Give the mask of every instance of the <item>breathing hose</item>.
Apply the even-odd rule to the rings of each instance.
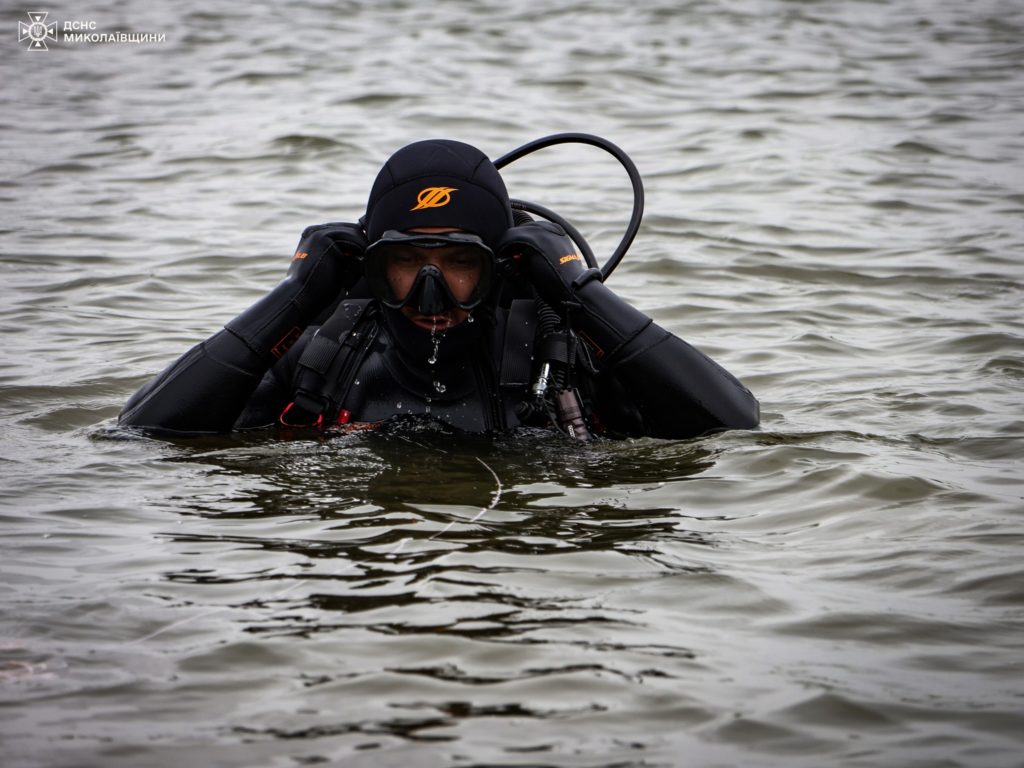
[[[638,170],[629,156],[620,148],[608,140],[591,134],[570,132],[551,135],[530,142],[506,154],[494,161],[495,168],[500,169],[538,150],[560,144],[574,143],[590,145],[605,150],[617,159],[627,172],[633,189],[633,203],[631,215],[625,231],[618,245],[604,265],[599,267],[603,281],[608,278],[621,261],[636,236],[642,219],[644,206],[644,192],[642,180]],[[592,250],[578,230],[558,214],[538,204],[520,200],[511,200],[512,207],[536,214],[561,226],[580,249],[589,267],[597,268],[598,264]]]

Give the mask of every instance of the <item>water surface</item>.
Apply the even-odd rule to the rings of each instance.
[[[50,10],[51,20],[95,20],[99,29],[165,33],[162,45],[51,45],[48,52],[23,51],[12,32],[24,10],[4,12],[10,36],[0,47],[0,334],[0,473],[0,737],[10,766],[262,765],[843,766],[1018,766],[1024,744],[1021,417],[1024,208],[1024,14],[1014,2],[640,2],[507,3],[181,4],[161,8],[135,1]],[[581,447],[540,435],[458,440],[418,431],[290,439],[256,434],[171,442],[129,436],[113,428],[120,405],[144,380],[268,290],[281,276],[304,225],[358,217],[379,164],[401,144],[435,135],[469,141],[495,157],[537,136],[571,129],[606,135],[633,156],[647,182],[647,213],[640,236],[609,284],[668,328],[718,358],[760,396],[763,428],[687,441],[634,440]],[[520,161],[504,174],[513,194],[557,209],[584,231],[600,256],[611,252],[629,213],[629,185],[614,161],[591,148],[562,148]]]

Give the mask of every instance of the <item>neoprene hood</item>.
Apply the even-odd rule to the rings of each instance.
[[[368,239],[372,244],[388,230],[406,231],[421,227],[453,227],[477,234],[492,250],[513,222],[508,193],[502,177],[487,156],[471,145],[451,140],[427,140],[411,144],[394,153],[378,174],[369,194],[365,226]]]

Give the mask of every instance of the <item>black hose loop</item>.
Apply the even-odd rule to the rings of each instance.
[[[608,140],[591,134],[571,132],[551,135],[530,142],[506,154],[494,161],[495,168],[500,169],[527,155],[544,148],[564,143],[579,143],[594,146],[609,152],[622,164],[628,175],[633,189],[633,204],[631,216],[620,242],[605,264],[600,269],[603,280],[610,276],[624,256],[638,232],[644,209],[644,193],[642,180],[636,166],[623,150]],[[519,207],[547,218],[562,226],[580,248],[589,266],[596,267],[597,263],[592,251],[578,232],[561,217],[540,206],[522,201],[514,201]]]

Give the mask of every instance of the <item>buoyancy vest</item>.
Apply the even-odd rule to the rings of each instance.
[[[471,433],[501,431],[531,421],[528,403],[538,322],[533,299],[513,300],[508,309],[496,309],[492,322],[482,321],[478,327],[465,323],[437,336],[401,325],[408,321],[368,299],[344,300],[312,337],[300,354],[292,380],[292,398],[279,417],[280,424],[296,427],[322,427],[334,424],[375,423],[396,417],[424,415]]]

